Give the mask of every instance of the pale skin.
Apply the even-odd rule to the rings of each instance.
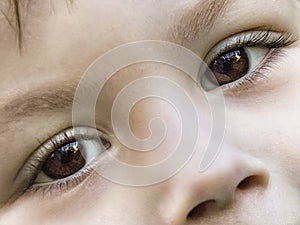
[[[201,5],[205,0],[152,1],[110,0],[76,0],[73,6],[66,7],[66,2],[58,0],[51,3],[31,2],[24,20],[23,47],[19,52],[14,31],[4,17],[0,17],[1,28],[0,43],[1,52],[0,85],[0,224],[119,224],[125,225],[146,224],[176,225],[205,224],[249,224],[296,225],[300,223],[300,178],[298,174],[300,170],[300,130],[300,75],[299,59],[300,55],[300,2],[295,0],[245,0],[230,1],[228,6],[211,27],[181,41],[173,35],[179,23],[184,23],[186,14],[197,5]],[[283,48],[285,54],[275,58],[271,68],[262,72],[266,76],[238,88],[228,85],[220,86],[226,100],[226,130],[220,153],[210,168],[202,174],[197,169],[209,137],[205,132],[197,145],[197,151],[183,169],[166,181],[146,187],[132,187],[115,183],[95,173],[90,174],[86,179],[63,193],[55,192],[51,195],[34,192],[25,192],[13,202],[8,202],[13,195],[14,178],[29,156],[48,139],[72,126],[71,118],[72,98],[80,78],[89,65],[99,56],[111,49],[125,43],[143,40],[161,40],[175,42],[183,45],[204,59],[215,46],[229,37],[243,32],[258,30],[292,34],[293,43]],[[129,82],[138,78],[159,74],[180,83],[187,91],[195,102],[197,109],[202,110],[197,100],[200,90],[190,89],[190,80],[169,66],[146,63],[127,68],[121,71],[107,84],[97,105],[97,128],[103,132],[120,159],[135,165],[142,165],[155,162],[164,158],[172,151],[178,130],[178,119],[173,109],[161,101],[151,100],[142,103],[133,109],[130,120],[133,131],[142,138],[149,135],[145,122],[158,113],[172,128],[164,146],[153,154],[131,153],[121,145],[114,136],[110,118],[110,108],[117,93]],[[38,112],[18,113],[18,107],[8,107],[14,101],[24,102],[28,96],[41,95],[45,92],[57,92],[57,100],[63,93],[61,89],[69,92],[71,103],[55,108],[55,97],[48,108],[45,102],[38,104],[46,106]],[[7,5],[1,0],[4,10]]]

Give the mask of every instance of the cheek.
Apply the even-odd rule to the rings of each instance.
[[[2,209],[0,222],[3,224],[13,224],[17,225],[26,224],[38,225],[46,222],[50,224],[62,224],[62,220],[64,224],[92,224],[87,216],[96,202],[98,202],[98,209],[99,211],[94,219],[102,219],[105,215],[100,211],[106,209],[105,205],[111,207],[110,203],[104,198],[112,198],[111,194],[106,191],[106,182],[100,179],[97,179],[92,187],[87,184],[88,180],[75,188],[70,189],[69,191],[62,194],[56,193],[52,195],[50,192],[39,192],[30,194],[26,194],[21,197],[15,202],[13,204]]]
[[[76,225],[83,224],[91,225],[98,224],[105,224],[109,225],[118,224],[136,224],[136,219],[143,221],[143,218],[155,211],[157,207],[156,203],[159,201],[159,192],[150,187],[148,188],[133,188],[115,184],[104,179],[96,173],[91,175],[85,182],[73,189],[61,195],[53,195],[37,193],[31,196],[24,196],[17,200],[14,204],[7,208],[2,209],[0,220],[1,224],[10,224],[19,225],[26,224],[37,225],[46,223],[55,225],[64,224],[72,224]],[[150,193],[155,192],[158,194],[154,195]],[[148,201],[146,205],[144,201]]]
[[[228,99],[227,104],[227,123],[228,133],[240,148],[244,151],[246,151],[264,161],[270,167],[270,171],[282,176],[291,184],[295,184],[300,187],[300,178],[295,180],[299,176],[297,175],[300,170],[299,159],[300,161],[300,152],[299,148],[300,144],[300,120],[299,116],[300,110],[300,69],[298,60],[300,56],[299,49],[290,49],[288,53],[288,59],[284,60],[280,67],[271,72],[270,86],[276,82],[272,89],[261,93],[255,93],[256,98],[241,99],[237,101],[232,99]]]

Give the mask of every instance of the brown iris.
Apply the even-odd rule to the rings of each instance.
[[[248,73],[249,67],[249,60],[247,54],[243,48],[240,48],[226,53],[220,56],[213,61],[210,65],[210,69],[215,77],[216,78],[211,78],[209,79],[215,83],[216,83],[216,80],[219,85],[223,85],[234,81],[244,76]]]
[[[75,142],[68,143],[51,153],[51,155],[47,158],[42,167],[42,171],[48,176],[51,178],[55,179],[59,179],[64,178],[75,173],[81,169],[85,164],[86,162],[80,151],[79,146],[77,141],[73,141]]]

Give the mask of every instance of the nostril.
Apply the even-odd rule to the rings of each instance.
[[[206,201],[198,205],[192,209],[188,215],[188,218],[193,219],[195,219],[203,216],[208,210],[209,209],[216,203],[215,200],[209,200],[207,201]]]
[[[237,187],[240,190],[245,190],[253,188],[251,187],[259,186],[263,184],[263,179],[259,176],[250,176],[241,181]]]

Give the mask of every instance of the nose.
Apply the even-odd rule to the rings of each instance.
[[[199,172],[199,161],[195,160],[191,161],[182,171],[167,183],[165,190],[168,190],[161,202],[165,217],[166,224],[188,224],[192,221],[204,219],[207,216],[213,216],[213,214],[228,209],[234,204],[238,204],[244,200],[243,198],[251,198],[259,192],[262,194],[268,185],[269,177],[268,171],[264,164],[256,158],[240,150],[229,144],[224,144],[221,151],[215,160],[207,170],[203,172]]]

